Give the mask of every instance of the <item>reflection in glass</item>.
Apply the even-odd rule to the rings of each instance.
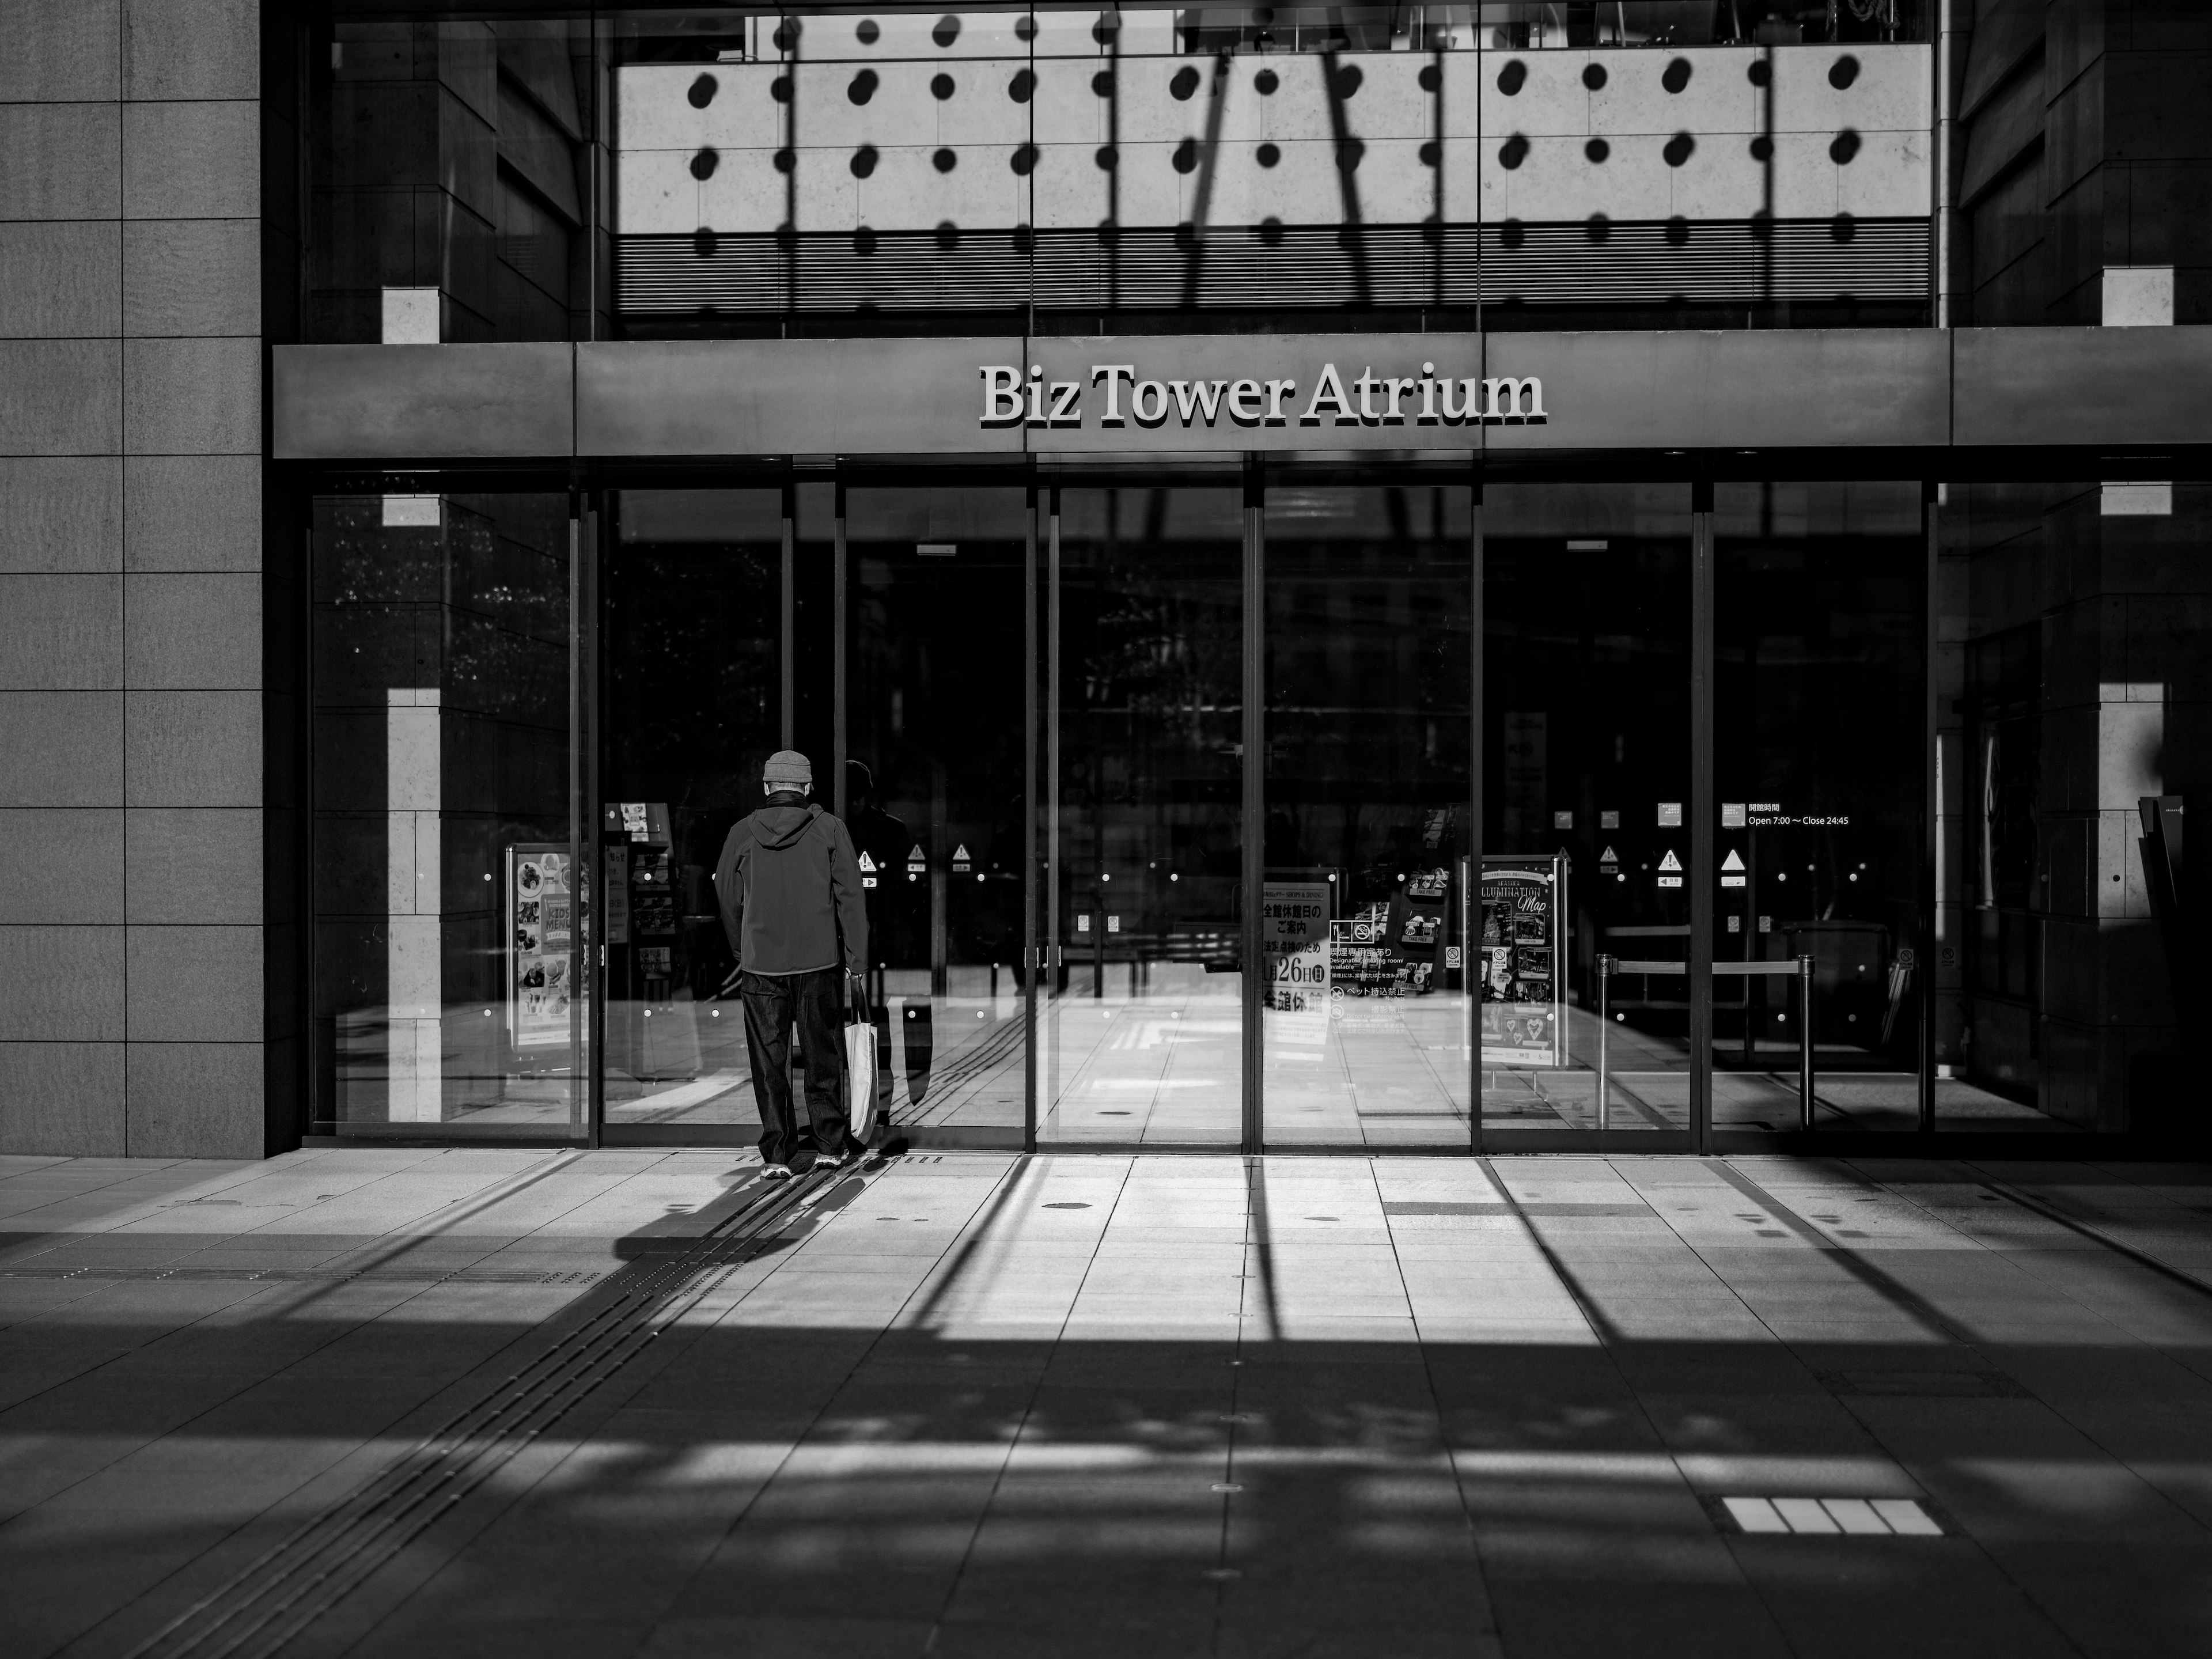
[[[1056,954],[1039,1018],[1039,1138],[1043,1140],[1235,1145],[1242,1134],[1242,495],[1234,489],[1072,489],[1060,493],[1056,550],[1050,562],[1046,637],[1045,938]]]
[[[1682,484],[1492,484],[1485,494],[1486,860],[1503,897],[1533,899],[1550,879],[1565,937],[1557,949],[1566,993],[1565,1060],[1492,1060],[1492,1049],[1538,1047],[1502,1025],[1504,1013],[1539,1005],[1528,987],[1505,993],[1497,1031],[1484,1032],[1484,1132],[1600,1127],[1599,1063],[1607,1073],[1601,1118],[1607,1130],[1686,1129],[1689,1097],[1686,975],[1644,969],[1600,979],[1600,958],[1669,965],[1687,959],[1689,544],[1689,489]],[[1535,912],[1518,903],[1514,913],[1485,910],[1483,950],[1513,951],[1516,970],[1534,940]],[[1601,988],[1607,1013],[1601,1039],[1598,1010]]]
[[[1197,312],[1368,328],[1472,327],[1478,302],[1493,327],[1773,326],[1922,321],[1929,301],[1932,58],[1925,0],[1717,5],[1704,0],[1601,3],[1202,7],[1163,5],[883,14],[732,9],[623,15],[611,30],[611,223],[617,329],[635,337],[1018,326],[1045,332],[1185,331]]]
[[[2185,809],[2206,774],[2203,549],[2212,521],[2212,489],[2189,483],[2116,484],[2057,481],[1949,486],[1942,507],[1942,637],[1957,645],[1938,659],[1939,768],[1945,817],[1938,858],[1936,1104],[1939,1127],[2183,1133],[2201,1111],[2188,1033],[2205,987],[2201,961],[2207,886],[2188,866]]]
[[[463,1135],[580,1132],[585,1103],[577,1058],[587,1028],[579,983],[580,902],[570,758],[570,525],[566,495],[325,496],[313,504],[314,1122],[322,1133]]]
[[[1265,1137],[1269,1145],[1467,1145],[1469,1087],[1463,851],[1469,788],[1470,579],[1468,493],[1463,486],[1270,486],[1266,504],[1267,782],[1263,903]]]
[[[501,18],[416,21],[341,14],[317,27],[306,64],[311,196],[305,337],[316,342],[405,343],[592,338],[590,119],[594,106],[592,27],[585,21]]]
[[[762,804],[761,767],[779,744],[779,655],[782,495],[778,489],[627,490],[617,497],[604,576],[603,641],[608,737],[602,763],[601,840],[607,903],[604,930],[605,1100],[608,1124],[757,1124],[732,957],[718,912],[711,877],[731,825]],[[817,778],[828,777],[827,755],[817,760]]]

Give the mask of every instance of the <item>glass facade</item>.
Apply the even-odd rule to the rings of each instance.
[[[1913,483],[1492,483],[1390,463],[1363,470],[1291,464],[1243,478],[927,483],[869,475],[567,494],[329,495],[313,505],[315,1121],[333,1133],[747,1138],[760,1123],[713,869],[773,750],[805,744],[866,862],[868,989],[888,1121],[939,1143],[1428,1148],[1672,1145],[1686,1137],[1837,1131],[2108,1129],[2114,1091],[2154,1111],[2175,1039],[2172,921],[2186,896],[2179,832],[2146,827],[2186,782],[2189,685],[2174,626],[2170,486],[1929,489]],[[2106,550],[2087,594],[2054,599],[2035,572],[2068,534]],[[1699,604],[1709,605],[1711,725],[1695,714]],[[1699,745],[1711,778],[1704,898],[1695,881]],[[1715,964],[1702,1011],[1690,967],[1701,902]]]
[[[1784,1136],[2124,1130],[2172,1121],[2195,889],[2179,829],[2200,740],[2192,662],[2204,600],[2190,562],[2212,504],[2191,483],[1923,483],[1938,464],[1875,434],[1873,459],[1644,448],[1634,459],[1518,449],[1174,453],[1189,415],[1151,452],[805,455],[765,432],[753,453],[580,457],[565,472],[318,474],[306,519],[312,623],[313,1127],[339,1135],[749,1141],[762,1121],[713,872],[774,750],[799,748],[861,854],[881,1119],[931,1145],[1432,1151],[1756,1147]],[[1937,321],[1935,9],[1911,2],[1721,5],[1653,3],[625,11],[559,21],[336,14],[307,30],[304,334],[326,343],[700,343],[745,337],[1231,336],[1364,331],[1474,342],[1539,331],[1840,328]]]

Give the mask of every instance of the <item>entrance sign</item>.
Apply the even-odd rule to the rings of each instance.
[[[1417,376],[1374,372],[1370,365],[1349,379],[1329,360],[1313,374],[1308,390],[1296,376],[1164,380],[1143,378],[1135,362],[1094,362],[1082,379],[1048,380],[1042,365],[981,364],[981,428],[1082,428],[1086,424],[1085,396],[1089,391],[1097,426],[1105,428],[1214,427],[1224,417],[1237,427],[1322,427],[1540,423],[1548,421],[1540,378],[1461,376],[1425,360]]]
[[[1480,1000],[1481,1056],[1485,1065],[1524,1067],[1559,1067],[1567,1064],[1565,991],[1559,968],[1564,960],[1566,860],[1564,854],[1531,859],[1492,854],[1482,860]]]
[[[2094,407],[2133,444],[2196,443],[2211,420],[2202,398],[2161,398],[2174,354],[2212,360],[2212,341],[2131,339],[2139,331],[2061,328],[1978,331],[1897,329],[1020,337],[506,343],[434,346],[302,345],[274,348],[270,440],[277,459],[822,457],[1192,453],[1287,450],[1692,452],[1700,449],[1820,450],[2079,441],[2079,410]],[[1018,369],[1020,420],[981,427],[981,366]],[[1105,388],[1092,370],[1118,364],[1122,426],[1103,425]],[[1158,428],[1131,419],[1135,387],[1149,380],[1143,412],[1164,407]],[[1281,425],[1267,424],[1269,381],[1295,381],[1280,397]],[[1434,422],[1423,424],[1425,377],[1435,385]],[[1030,381],[1043,382],[1038,425],[1030,425]],[[1055,385],[1078,389],[1054,422]],[[1342,424],[1334,395],[1340,391],[1355,419]]]

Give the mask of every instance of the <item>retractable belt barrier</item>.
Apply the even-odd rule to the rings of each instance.
[[[1814,957],[1801,954],[1792,961],[1753,962],[1716,961],[1710,967],[1713,975],[1796,977],[1799,991],[1799,1098],[1801,1128],[1814,1129],[1813,1006]],[[1611,1015],[1609,1003],[1611,981],[1616,974],[1688,975],[1690,964],[1682,961],[1627,960],[1601,953],[1596,959],[1599,1030],[1597,1063],[1597,1123],[1601,1133],[1608,1127],[1609,1081],[1607,1048]]]

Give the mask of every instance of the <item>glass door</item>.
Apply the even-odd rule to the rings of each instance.
[[[890,1063],[882,1100],[899,1129],[939,1144],[1019,1145],[1026,1114],[1023,999],[1024,813],[1023,661],[1024,568],[1030,556],[1030,495],[1019,486],[854,487],[844,491],[843,547],[849,593],[848,653],[842,729],[843,815],[860,858],[870,921],[871,1000]]]
[[[1925,972],[1923,869],[1928,547],[1919,484],[1859,481],[1718,484],[1715,499],[1717,690],[1714,749],[1718,805],[1716,878],[1713,1127],[1717,1131],[1912,1130],[1921,1126],[1921,987]]]
[[[787,492],[771,489],[624,490],[615,495],[602,580],[607,742],[601,760],[599,863],[607,902],[599,920],[605,1023],[602,1051],[603,1125],[618,1139],[751,1139],[760,1125],[731,951],[712,884],[720,851],[734,823],[762,805],[761,773],[769,755],[785,745],[789,696],[783,633]]]
[[[1691,489],[1684,483],[1493,483],[1483,508],[1485,894],[1477,949],[1482,1042],[1482,1133],[1486,1146],[1534,1147],[1561,1132],[1639,1139],[1689,1128],[1692,1078],[1690,1033]]]
[[[1307,484],[1271,482],[1265,507],[1265,859],[1261,937],[1264,1140],[1268,1146],[1469,1146],[1470,1082],[1467,921],[1473,598],[1471,492],[1466,483]]]
[[[1049,524],[1043,599],[1040,935],[1047,956],[1037,1015],[1037,1135],[1042,1143],[1234,1147],[1243,1140],[1245,512],[1238,489],[1156,486],[1064,489]]]

